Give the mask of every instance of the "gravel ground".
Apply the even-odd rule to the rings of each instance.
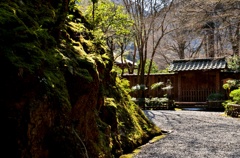
[[[146,110],[145,113],[153,122],[163,130],[169,132],[166,137],[157,141],[153,143],[149,143],[143,146],[141,150],[134,158],[240,158],[240,119],[227,117],[223,115],[223,112],[190,111],[184,111],[150,110]]]

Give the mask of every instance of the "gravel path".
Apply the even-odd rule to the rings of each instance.
[[[240,158],[240,119],[227,117],[223,115],[223,112],[189,111],[182,111],[150,110],[146,110],[145,113],[153,122],[163,130],[169,131],[169,134],[164,138],[157,141],[153,143],[149,143],[143,146],[140,153],[136,154],[134,158]]]

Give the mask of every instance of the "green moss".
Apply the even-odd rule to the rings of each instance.
[[[71,21],[68,23],[68,24],[71,30],[75,32],[76,33],[81,33],[85,31],[86,29],[83,23],[79,23]]]
[[[61,60],[61,56],[59,54],[56,50],[56,42],[54,38],[50,35],[47,28],[45,29],[41,26],[42,22],[38,18],[37,16],[30,16],[33,14],[28,12],[29,11],[27,7],[21,7],[12,2],[13,3],[1,3],[0,14],[1,12],[1,25],[0,29],[2,42],[0,45],[2,52],[7,59],[17,68],[22,68],[30,73],[39,77],[46,90],[50,93],[56,94],[56,96],[60,98],[60,102],[64,101],[64,102],[68,104],[68,96],[64,86],[63,88],[62,85],[65,81],[59,69],[59,61]],[[50,12],[50,10],[44,10]],[[53,18],[47,16],[51,19]],[[35,11],[36,13],[39,11]]]
[[[114,98],[105,98],[105,103],[104,101],[105,104],[103,105],[108,106],[112,106],[116,108],[117,108],[117,106]]]
[[[94,144],[94,148],[96,149],[99,154],[99,158],[109,157],[107,156],[112,154],[111,153],[111,152],[113,144],[111,135],[110,130],[111,132],[111,127],[107,124],[99,119],[98,118],[97,122],[99,130],[99,136],[98,143],[96,142],[91,142]]]
[[[60,101],[59,102],[60,105],[66,105],[70,110],[70,105],[68,93],[66,86],[64,75],[63,76],[62,72],[57,69],[54,70],[56,71],[50,70],[45,70],[44,73],[44,77],[40,79],[40,81],[46,88],[46,94],[51,98],[55,98]]]
[[[0,56],[8,61],[15,70],[24,70],[20,73],[32,75],[25,82],[32,82],[40,86],[42,96],[37,96],[41,98],[45,95],[53,105],[58,105],[66,106],[67,110],[71,110],[70,96],[67,88],[66,77],[78,77],[78,79],[90,84],[96,81],[100,88],[96,89],[99,99],[96,104],[100,105],[89,105],[89,109],[84,109],[86,112],[96,110],[96,114],[89,116],[97,120],[97,127],[94,134],[100,134],[93,140],[86,140],[90,149],[96,149],[90,152],[92,152],[100,157],[120,156],[126,150],[131,150],[143,142],[152,134],[159,133],[159,129],[154,126],[146,117],[138,106],[132,102],[129,94],[130,90],[128,80],[117,78],[115,72],[110,72],[113,64],[105,42],[102,37],[105,35],[99,30],[91,30],[91,27],[76,8],[70,11],[67,18],[67,14],[63,9],[63,2],[50,1],[25,1],[21,5],[21,1],[11,2],[7,1],[6,3],[0,2],[0,32],[1,36],[0,43]],[[97,111],[99,109],[90,109],[99,106],[109,117],[104,120],[105,114],[100,118],[101,112]],[[103,106],[100,100],[103,96],[106,99]],[[84,119],[79,116],[79,121],[87,121]],[[24,80],[24,75],[21,76],[15,75]],[[66,135],[59,134],[60,138]],[[50,6],[51,2],[55,6]],[[90,129],[83,129],[82,130],[87,131]]]
[[[138,154],[141,150],[144,145],[142,146],[141,146],[135,149],[130,153],[121,155],[120,158],[134,158],[132,157],[136,156],[136,154]],[[157,136],[150,140],[149,142],[152,143],[157,141],[165,137],[165,135],[159,135],[161,136]]]
[[[129,84],[127,80],[116,77],[115,79],[115,83],[106,90],[105,91],[105,95],[110,96],[107,98],[105,98],[105,106],[110,106],[114,107],[114,110],[116,110],[116,115],[117,127],[118,131],[121,131],[121,135],[116,135],[116,137],[113,137],[113,140],[119,141],[124,154],[125,153],[130,152],[135,148],[140,145],[144,143],[150,138],[156,135],[161,135],[161,130],[157,127],[151,122],[148,119],[144,114],[142,110],[134,103],[132,102],[130,97],[129,96],[130,89]],[[110,114],[111,112],[111,108],[108,108],[109,112]],[[113,119],[113,117],[110,118]],[[117,137],[118,139],[115,138]]]

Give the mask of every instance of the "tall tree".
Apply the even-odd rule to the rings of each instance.
[[[239,31],[239,16],[240,6],[238,0],[209,0],[211,1],[203,0],[205,1],[191,0],[186,1],[184,0],[176,0],[175,6],[177,6],[179,10],[179,16],[187,20],[185,26],[188,26],[189,33],[191,33],[186,36],[191,36],[196,38],[191,39],[190,43],[185,47],[185,56],[189,49],[190,57],[200,57],[204,55],[207,57],[213,57],[222,56],[231,52],[234,54],[239,54],[239,38],[240,40]],[[172,38],[175,41],[179,40],[180,35]],[[197,45],[191,49],[192,46],[197,43]],[[178,30],[183,28],[180,26]],[[185,41],[180,39],[183,43]],[[176,51],[177,47],[174,47]]]
[[[122,56],[127,46],[131,41],[133,33],[132,28],[133,22],[125,11],[124,7],[120,4],[116,4],[108,0],[99,0],[97,4],[94,9],[93,6],[89,6],[87,12],[86,10],[86,15],[91,21],[91,13],[93,9],[95,10],[95,20],[91,22],[94,23],[95,28],[94,29],[97,33],[98,31],[96,30],[102,30],[100,31],[104,33],[103,34],[102,38],[105,40],[112,55],[113,56],[115,51],[119,50],[119,56],[123,57]]]
[[[164,0],[166,1],[156,0],[123,0],[123,2],[125,6],[127,11],[131,16],[134,21],[134,25],[133,27],[135,31],[135,36],[136,50],[138,51],[140,59],[140,63],[138,71],[139,80],[139,84],[143,85],[147,85],[148,80],[145,80],[145,66],[147,57],[149,52],[149,47],[147,46],[151,45],[150,61],[151,61],[148,72],[150,72],[151,66],[151,64],[155,55],[157,49],[160,43],[162,38],[166,33],[166,32],[168,25],[165,23],[166,17],[170,7],[171,7],[172,1]],[[143,90],[140,97],[145,97],[145,94]]]
[[[239,17],[240,11],[240,2],[235,0],[229,1],[231,0],[226,0],[221,3],[221,8],[218,10],[222,11],[220,12],[219,17],[221,17],[222,24],[222,28],[227,28],[229,42],[230,42],[232,47],[232,51],[234,55],[239,55],[240,43],[240,32],[239,34],[240,28],[240,15]]]

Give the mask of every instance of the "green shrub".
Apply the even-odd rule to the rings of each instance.
[[[164,97],[160,98],[157,97],[153,98],[132,98],[132,101],[136,103],[138,105],[142,105],[144,102],[146,107],[149,106],[156,106],[156,107],[167,104],[169,100],[167,97]]]
[[[240,88],[240,80],[233,79],[229,79],[229,81],[228,79],[224,85],[223,83],[223,89],[225,89],[226,90],[228,99],[230,99],[230,96],[229,95],[232,90],[238,89],[239,86]]]
[[[224,100],[224,94],[220,93],[211,93],[207,98],[208,101],[213,101]]]
[[[138,84],[136,85],[131,88],[132,89],[132,93],[133,92],[141,90],[145,90],[148,89],[145,85],[141,84],[141,85]]]
[[[240,104],[240,88],[238,89],[236,89],[230,92],[229,96],[230,96],[232,101],[237,104]]]
[[[228,58],[227,61],[229,69],[233,70],[231,71],[236,71],[236,72],[240,71],[240,57],[238,55],[234,55],[234,56]]]
[[[236,117],[236,112],[232,106],[234,104],[240,104],[240,88],[234,90],[232,90],[229,95],[230,99],[225,101],[224,103],[223,101],[223,105],[225,109],[225,113],[230,116],[235,117]]]

